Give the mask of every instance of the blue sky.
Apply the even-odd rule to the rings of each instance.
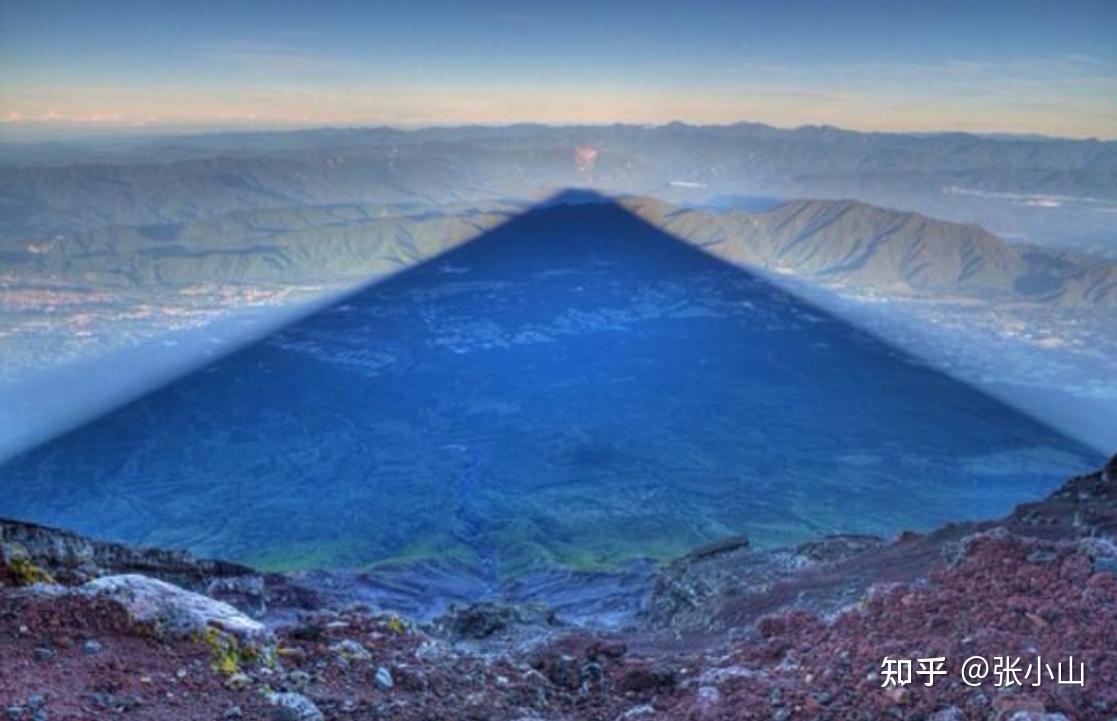
[[[412,125],[478,122],[728,122],[751,119],[785,126],[826,123],[862,129],[1033,132],[1073,136],[1117,137],[1117,2],[915,2],[839,2],[591,1],[355,2],[207,2],[0,0],[0,137],[103,131],[350,124]]]

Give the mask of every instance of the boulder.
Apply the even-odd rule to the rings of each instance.
[[[135,620],[154,623],[158,631],[172,637],[183,638],[204,634],[207,630],[214,629],[254,644],[263,645],[270,639],[270,634],[264,625],[249,617],[230,605],[153,578],[134,574],[101,577],[80,586],[79,592],[91,596],[107,597],[123,606]]]
[[[555,626],[558,622],[553,610],[542,604],[515,605],[497,602],[481,602],[466,606],[452,605],[445,615],[436,620],[435,628],[455,640],[479,640],[488,638],[505,631],[514,626]]]
[[[275,721],[324,721],[324,715],[312,701],[305,696],[297,693],[277,693],[270,696],[270,701],[273,707],[272,715]]]

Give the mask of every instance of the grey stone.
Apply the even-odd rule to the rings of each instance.
[[[361,661],[371,659],[371,654],[362,644],[353,640],[347,639],[336,643],[331,646],[331,650],[343,658],[350,661]]]
[[[305,696],[297,693],[278,693],[269,697],[273,707],[272,717],[276,721],[324,721],[324,716],[315,704]]]

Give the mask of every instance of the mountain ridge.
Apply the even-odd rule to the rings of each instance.
[[[1008,243],[975,224],[961,224],[937,220],[915,212],[894,211],[853,200],[794,199],[763,213],[670,208],[643,199],[628,201],[637,212],[654,219],[663,229],[728,260],[815,280],[905,293],[940,294],[946,293],[1002,300],[1007,298],[1028,302],[1108,306],[1117,304],[1117,265],[1071,253]]]
[[[796,199],[762,212],[720,211],[674,205],[653,198],[620,196],[617,202],[672,234],[730,262],[812,280],[897,293],[959,296],[1080,307],[1117,305],[1117,264],[1068,251],[1007,242],[976,225],[940,221],[912,211],[895,211],[854,200]],[[83,279],[120,287],[176,288],[198,283],[335,281],[373,277],[430,258],[512,218],[523,206],[511,203],[460,204],[435,212],[419,206],[372,206],[353,204],[240,211],[172,226],[161,239],[143,228],[117,227],[63,236],[40,243],[8,243],[20,275]]]

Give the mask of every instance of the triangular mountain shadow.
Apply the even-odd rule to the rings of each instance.
[[[968,516],[991,516],[1055,486],[1065,467],[1093,465],[1094,453],[990,397],[935,371],[743,269],[727,264],[656,228],[611,201],[583,194],[557,197],[458,248],[377,284],[9,463],[0,472],[0,513],[130,542],[187,547],[199,552],[274,567],[361,566],[385,560],[459,562],[493,583],[525,569],[549,566],[599,567],[635,557],[667,557],[725,535],[744,533],[760,544],[788,542],[837,531],[891,533]]]

